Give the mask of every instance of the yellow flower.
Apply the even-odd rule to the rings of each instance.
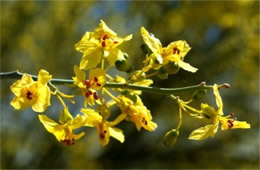
[[[98,90],[106,83],[105,76],[105,71],[99,68],[95,69],[89,71],[89,79],[86,80],[86,77],[85,72],[80,70],[78,66],[75,65],[74,68],[75,77],[72,77],[74,81],[74,85],[75,84],[78,86],[82,93],[85,97],[84,105],[87,106],[87,104],[92,105],[94,105],[96,100],[97,103],[100,103],[100,101],[96,90]]]
[[[94,32],[86,32],[85,34],[80,41],[76,44],[75,45],[76,50],[84,54],[83,55],[83,56],[80,63],[80,69],[85,70],[87,70],[96,67],[100,62],[102,58],[102,56],[107,59],[110,64],[110,65],[114,65],[115,61],[118,59],[124,59],[124,57],[122,51],[117,48],[117,47],[125,41],[132,39],[132,35],[129,35],[124,38],[118,37],[116,33],[114,32],[101,20],[99,25],[95,30]]]
[[[185,56],[189,51],[191,49],[187,42],[183,40],[176,41],[171,43],[166,47],[162,47],[160,40],[156,38],[151,34],[143,27],[141,29],[141,34],[143,38],[144,42],[145,42],[152,52],[152,54],[146,59],[145,63],[148,64],[143,70],[145,72],[152,68],[154,69],[158,69],[162,66],[167,64],[170,62],[176,62],[178,65],[180,67],[187,71],[193,72],[197,72],[197,68],[192,67],[191,65],[183,61]]]
[[[211,122],[212,124],[199,128],[195,130],[190,134],[189,139],[197,140],[201,140],[205,139],[209,137],[214,137],[214,136],[218,129],[219,123],[221,124],[221,129],[223,130],[239,128],[246,129],[250,128],[250,124],[244,121],[238,121],[234,118],[229,118],[234,115],[232,114],[231,114],[227,116],[223,116],[223,105],[221,97],[218,90],[218,85],[214,83],[213,89],[214,87],[214,94],[216,98],[216,103],[218,107],[217,111],[212,107],[207,104],[201,104],[201,113],[200,117],[201,117],[207,122]]]
[[[59,142],[62,142],[66,144],[67,145],[72,145],[76,142],[74,141],[77,140],[84,136],[85,134],[86,133],[82,132],[78,134],[73,134],[73,130],[81,127],[84,126],[85,122],[85,117],[81,115],[78,114],[75,118],[72,117],[67,108],[66,106],[62,111],[59,119],[59,123],[58,123],[53,120],[49,118],[45,115],[38,115],[39,119],[44,126],[46,130],[54,135]]]
[[[152,116],[149,110],[144,106],[140,97],[136,95],[137,99],[135,103],[133,101],[126,97],[122,95],[120,95],[119,97],[118,95],[119,102],[120,100],[119,106],[122,112],[130,116],[132,121],[134,122],[138,131],[143,127],[145,129],[149,131],[153,131],[157,128],[157,124],[153,122],[152,121]]]
[[[116,139],[122,143],[124,142],[124,137],[123,132],[122,130],[111,126],[108,121],[104,120],[100,114],[94,110],[92,109],[81,109],[81,112],[85,114],[86,116],[86,121],[85,125],[88,126],[92,127],[94,126],[97,128],[100,141],[103,147],[109,143],[110,137],[111,136]]]
[[[50,104],[50,90],[47,84],[51,79],[52,77],[48,72],[44,70],[40,70],[38,75],[38,79],[36,83],[30,75],[24,74],[21,79],[17,81],[11,85],[11,90],[15,95],[16,97],[11,101],[11,105],[16,109],[25,109],[30,106],[32,106],[33,111],[38,112],[42,112],[46,110],[46,109]]]

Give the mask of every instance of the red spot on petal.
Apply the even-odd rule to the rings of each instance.
[[[96,77],[94,77],[94,81],[97,82],[98,82],[98,78]]]
[[[117,41],[112,42],[115,44],[116,44],[119,42]]]

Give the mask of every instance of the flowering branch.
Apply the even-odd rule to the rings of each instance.
[[[175,93],[191,92],[201,90],[212,90],[214,86],[210,85],[206,85],[205,81],[197,85],[190,86],[178,88],[160,88],[144,86],[137,85],[124,83],[112,83],[107,82],[104,86],[104,87],[109,88],[117,88],[135,90],[140,90],[144,92],[151,93],[159,94],[164,95],[177,94]],[[0,78],[3,79],[20,79],[24,73],[22,73],[17,70],[18,71],[5,72],[1,72],[0,74]],[[49,81],[53,84],[63,85],[68,84],[73,84],[73,80],[71,79],[60,79],[54,78]],[[219,87],[228,88],[230,85],[226,83],[219,85]],[[35,80],[37,80],[39,78],[35,75],[29,75]]]

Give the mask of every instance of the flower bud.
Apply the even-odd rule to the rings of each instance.
[[[141,47],[141,49],[144,54],[148,54],[149,50],[146,44],[142,44]]]
[[[166,73],[170,74],[174,74],[178,73],[178,72],[180,69],[179,65],[175,62],[169,62],[169,63],[163,66],[162,69],[165,70]]]
[[[127,73],[131,72],[132,68],[129,62],[127,61],[129,60],[124,59],[126,60],[117,60],[115,63],[115,65],[116,69],[123,72],[127,72]]]
[[[163,140],[163,144],[168,147],[172,147],[176,142],[179,135],[179,131],[176,129],[171,129],[171,130],[167,132],[164,136]]]
[[[59,122],[62,124],[64,124],[70,120],[74,119],[73,118],[69,111],[67,107],[65,107],[61,112],[59,119]]]
[[[200,90],[196,91],[194,94],[193,92],[192,99],[195,100],[200,100],[201,99],[206,95],[207,91],[208,90]]]
[[[160,68],[157,75],[160,79],[164,79],[163,80],[168,78],[168,74],[164,69]]]

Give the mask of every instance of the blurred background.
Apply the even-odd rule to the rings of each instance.
[[[140,35],[140,27],[143,26],[161,40],[164,47],[171,42],[178,40],[186,40],[192,48],[185,58],[186,62],[200,69],[194,74],[181,70],[178,74],[169,76],[169,80],[161,80],[154,77],[154,87],[180,87],[198,84],[204,80],[209,84],[230,83],[232,88],[220,90],[223,100],[225,114],[234,113],[238,120],[245,120],[251,124],[251,130],[239,130],[219,131],[215,137],[202,141],[193,141],[188,139],[189,134],[195,129],[204,125],[204,124],[185,115],[178,140],[173,148],[166,148],[162,143],[163,134],[177,125],[177,104],[164,96],[149,94],[142,94],[143,103],[149,108],[158,127],[155,132],[148,132],[142,129],[139,133],[133,123],[123,122],[118,126],[124,130],[126,141],[122,144],[112,138],[107,148],[100,145],[96,129],[92,128],[86,128],[86,136],[73,146],[68,147],[56,141],[55,137],[46,131],[37,118],[37,114],[30,109],[23,111],[16,111],[10,106],[10,102],[14,96],[9,89],[14,80],[1,80],[1,169],[35,168],[79,168],[83,169],[92,168],[116,168],[201,169],[259,169],[259,1],[242,1],[161,1],[64,1],[1,1],[1,72],[17,70],[37,75],[40,69],[47,69],[55,78],[70,78],[74,76],[73,66],[79,63],[82,54],[74,50],[74,44],[78,42],[86,31],[92,31],[98,26],[100,19],[104,19],[108,26],[122,37],[133,33],[133,39],[123,44],[120,48],[129,54],[131,62],[136,70],[141,68],[144,57],[140,47],[143,42]],[[52,97],[52,105],[45,113],[56,121],[62,107],[57,101],[56,97]],[[195,108],[199,106],[202,101],[215,106],[215,100],[211,91],[205,98],[192,104]],[[71,112],[76,115],[82,106],[82,98],[77,98],[78,104],[72,105],[68,103]],[[184,99],[189,99],[190,93],[180,95]],[[67,87],[59,86],[65,92],[71,92]],[[120,110],[114,109],[115,115]]]

